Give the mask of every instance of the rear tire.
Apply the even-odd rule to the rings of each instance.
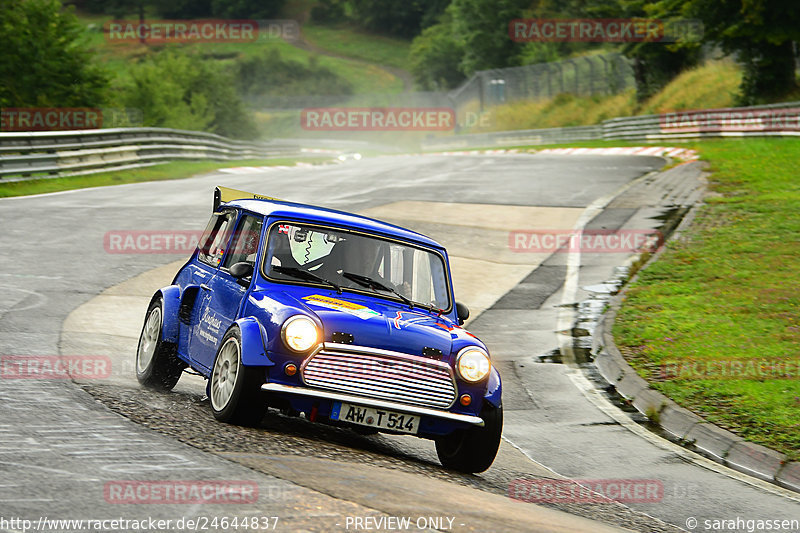
[[[172,343],[164,342],[162,338],[163,318],[163,299],[159,297],[150,304],[147,312],[137,348],[136,361],[136,376],[140,384],[152,389],[165,392],[173,389],[181,377],[183,369],[188,365],[177,357],[177,347]]]
[[[236,326],[227,332],[223,338],[212,368],[209,388],[212,412],[217,421],[246,426],[257,426],[265,415],[267,404],[261,393],[261,386],[265,381],[264,369],[260,367],[247,367],[242,364],[241,353],[241,334]]]
[[[495,407],[488,403],[485,403],[480,415],[484,422],[484,426],[460,430],[435,440],[437,453],[441,463],[446,468],[465,473],[478,473],[487,470],[495,459],[501,439],[503,423],[503,417],[502,406]]]

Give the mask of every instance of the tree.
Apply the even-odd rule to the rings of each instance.
[[[285,0],[146,0],[153,5],[160,16],[170,19],[190,19],[214,17],[237,19],[265,19],[277,16],[285,4]],[[136,0],[113,0],[117,1],[138,1]]]
[[[351,5],[352,18],[359,22],[363,27],[369,30],[407,38],[413,37],[419,32],[424,11],[424,0],[348,0],[347,4]]]
[[[413,40],[409,54],[411,61],[411,71],[418,85],[425,90],[440,90],[454,88],[466,78],[460,70],[460,66],[464,51],[463,42],[454,34],[451,15],[448,10],[440,22],[427,28],[417,37]]]
[[[521,17],[529,0],[454,0],[439,17],[438,23],[425,29],[413,42],[410,53],[412,73],[420,86],[426,89],[439,89],[452,88],[478,70],[516,66],[520,63],[525,45],[512,41],[507,30],[510,21]]]
[[[230,137],[241,138],[253,138],[256,134],[256,128],[253,120],[236,92],[233,75],[217,62],[203,59],[195,54],[184,53],[174,50],[165,50],[131,67],[131,81],[121,94],[123,107],[137,109],[142,111],[144,125],[149,126],[207,131]]]
[[[84,30],[71,10],[64,10],[59,0],[1,0],[0,5],[0,39],[6,51],[0,55],[0,107],[97,107],[104,103],[109,76],[92,61],[93,57],[84,41]]]
[[[151,5],[154,0],[75,0],[71,3],[78,9],[83,12],[107,14],[116,19],[130,18],[133,14],[143,20],[145,9]]]
[[[463,42],[464,55],[461,60],[460,69],[467,76],[479,70],[519,65],[519,56],[522,46],[511,40],[507,30],[509,22],[521,16],[525,7],[529,4],[529,0],[452,0],[453,30]]]
[[[701,50],[699,42],[649,42],[625,42],[621,48],[623,54],[633,60],[633,72],[636,83],[637,100],[641,102],[654,95],[684,70],[697,65],[700,59]],[[664,23],[666,28],[679,16],[679,9],[664,2],[656,3],[646,0],[616,0],[612,2],[590,2],[586,9],[588,15],[596,18],[657,19]]]
[[[285,0],[211,0],[211,5],[212,15],[216,17],[239,19],[267,19],[278,16],[285,4]]]
[[[187,19],[208,17],[212,16],[211,0],[152,0],[154,5],[160,16],[170,19]]]
[[[794,42],[800,42],[800,12],[794,0],[663,0],[659,3],[660,9],[678,11],[684,16],[702,20],[705,27],[705,40],[720,45],[725,53],[734,53],[744,69],[740,98],[741,103],[747,105],[779,99],[796,89]]]
[[[347,19],[370,31],[406,38],[412,38],[418,35],[421,30],[435,24],[439,16],[449,4],[451,0],[322,0],[312,10],[312,17],[316,22],[329,23],[339,22],[343,19]]]
[[[523,18],[544,19],[564,19],[601,18],[601,13],[606,16],[615,10],[613,6],[615,0],[539,0],[524,11]],[[534,42],[525,43],[520,54],[520,60],[522,64],[533,64],[558,61],[571,56],[579,55],[583,52],[601,47],[598,43],[574,41]]]
[[[299,95],[349,95],[354,91],[349,81],[334,71],[318,64],[316,56],[310,57],[308,66],[298,61],[282,59],[279,50],[271,49],[236,59],[235,71],[236,87],[239,94],[245,97]]]

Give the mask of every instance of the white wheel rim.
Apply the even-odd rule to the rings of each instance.
[[[227,406],[232,396],[239,370],[239,344],[236,338],[230,337],[225,343],[221,349],[215,362],[212,374],[211,391],[211,400],[213,408],[219,412]]]
[[[162,316],[160,307],[154,307],[151,311],[144,326],[137,352],[137,370],[140,374],[144,372],[150,364],[154,355],[160,337],[161,329]]]

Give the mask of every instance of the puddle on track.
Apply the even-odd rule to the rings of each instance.
[[[585,291],[589,292],[590,296],[581,302],[566,304],[559,307],[570,307],[576,310],[575,320],[571,329],[572,346],[575,362],[582,367],[590,365],[594,358],[592,351],[592,337],[598,322],[607,308],[611,299],[618,293],[628,280],[630,276],[630,267],[620,266],[613,269],[612,277],[601,283],[580,287]],[[690,208],[678,206],[670,206],[665,208],[658,214],[649,218],[662,222],[656,229],[662,236],[659,245],[663,245],[667,237],[673,232]],[[563,364],[563,356],[560,349],[556,348],[538,356],[538,362]]]

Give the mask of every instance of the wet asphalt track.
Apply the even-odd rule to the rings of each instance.
[[[666,488],[662,501],[633,505],[636,510],[685,528],[686,518],[800,518],[800,505],[761,486],[754,486],[696,464],[667,444],[641,437],[601,411],[579,388],[587,386],[580,371],[535,363],[532,357],[552,349],[553,305],[561,302],[560,258],[554,256],[525,282],[538,295],[539,307],[499,302],[472,323],[471,329],[486,340],[504,375],[507,440],[493,468],[479,476],[456,476],[438,467],[431,443],[408,438],[364,437],[271,414],[258,431],[227,427],[214,423],[195,388],[162,398],[126,385],[93,383],[87,389],[111,411],[68,382],[3,381],[0,390],[4,407],[0,416],[0,508],[3,516],[57,516],[82,518],[122,514],[130,517],[229,514],[231,507],[132,506],[107,504],[102,488],[106,482],[121,479],[255,479],[267,499],[258,509],[237,509],[238,513],[280,515],[283,530],[337,530],[337,517],[382,512],[411,515],[440,513],[445,506],[425,508],[432,494],[443,494],[437,484],[402,508],[387,483],[405,487],[434,480],[448,485],[481,489],[463,497],[474,504],[460,518],[463,530],[509,530],[513,522],[491,521],[490,495],[505,495],[509,481],[522,477],[554,475],[546,469],[578,479],[625,478],[658,479]],[[660,158],[603,156],[507,156],[463,157],[384,157],[311,170],[289,169],[251,175],[222,175],[168,182],[141,184],[0,201],[3,300],[0,304],[0,355],[56,355],[62,351],[61,328],[66,315],[107,288],[177,258],[169,255],[118,255],[105,252],[102,236],[111,229],[201,229],[209,214],[211,188],[219,184],[352,211],[361,211],[403,200],[568,208],[582,208],[663,164]],[[665,525],[616,505],[560,507],[638,531],[671,530]],[[640,206],[634,204],[605,210],[608,228],[635,223]],[[612,267],[607,258],[589,258],[584,268],[586,284],[603,280]],[[388,469],[399,477],[382,479],[382,469],[360,479],[341,472],[369,468]],[[445,244],[458,238],[456,227],[433,235]],[[509,328],[527,333],[512,343],[505,334]],[[486,512],[481,513],[481,494],[486,494]],[[140,425],[117,418],[116,411]],[[434,234],[422,224],[407,223]]]

